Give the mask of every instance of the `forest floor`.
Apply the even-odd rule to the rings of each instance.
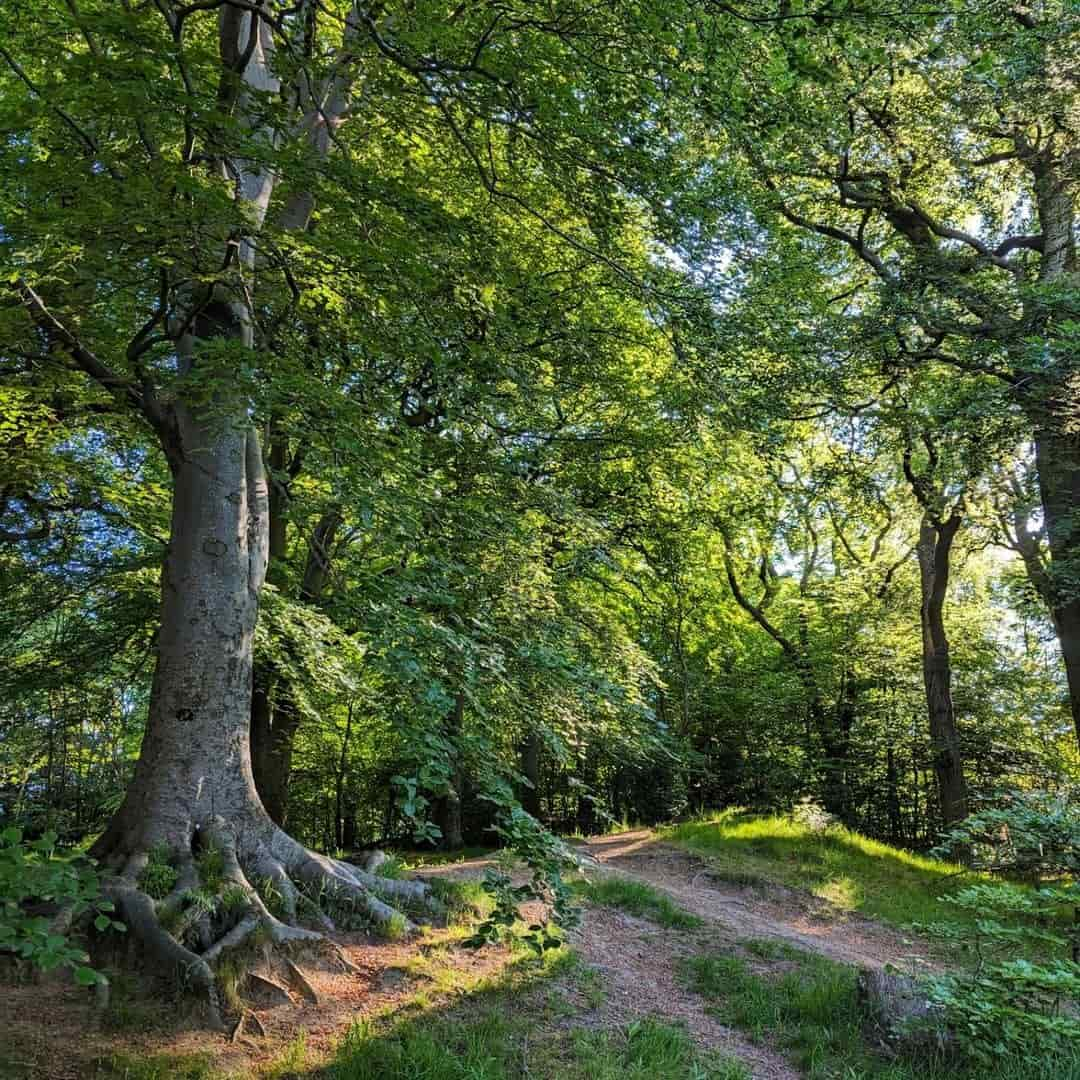
[[[507,945],[474,950],[461,947],[464,929],[428,930],[421,939],[391,943],[359,934],[341,934],[337,940],[360,973],[347,975],[305,964],[319,1002],[293,994],[292,1003],[255,1009],[266,1035],[254,1036],[249,1023],[233,1042],[209,1035],[175,1003],[162,1003],[139,987],[120,984],[109,1012],[95,1019],[84,991],[65,985],[17,985],[0,988],[0,1079],[199,1080],[227,1076],[411,1080],[415,1077],[549,1080],[635,1077],[785,1080],[831,1075],[814,1069],[814,1053],[755,1024],[738,1023],[707,994],[708,964],[736,963],[740,987],[793,972],[797,982],[851,977],[841,991],[853,999],[855,968],[933,964],[930,950],[909,935],[809,891],[739,871],[727,875],[721,862],[677,845],[654,831],[641,829],[578,842],[600,866],[582,893],[586,902],[582,924],[568,934],[569,949],[554,950],[541,963]],[[477,858],[422,869],[424,876],[480,877],[492,860]],[[835,1075],[877,1076],[877,1070]]]

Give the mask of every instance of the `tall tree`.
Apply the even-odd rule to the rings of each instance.
[[[0,15],[3,129],[4,277],[15,305],[5,312],[5,342],[68,381],[78,372],[145,425],[171,474],[172,505],[149,714],[138,762],[123,803],[92,850],[112,872],[108,885],[126,922],[164,968],[182,968],[208,996],[212,1020],[219,1021],[211,962],[263,926],[278,944],[320,937],[296,925],[300,883],[346,897],[378,921],[396,917],[382,897],[423,901],[423,885],[377,879],[293,841],[271,818],[256,792],[251,759],[253,644],[272,540],[281,540],[259,428],[270,426],[271,472],[279,471],[278,419],[293,406],[327,443],[345,446],[364,401],[400,393],[402,417],[411,425],[437,424],[445,385],[454,385],[459,409],[508,357],[486,342],[493,298],[502,290],[504,313],[530,294],[529,277],[484,282],[501,235],[517,230],[521,247],[550,242],[613,281],[640,287],[649,270],[639,227],[645,203],[630,206],[628,189],[659,207],[676,169],[663,168],[664,132],[640,118],[654,106],[657,66],[650,48],[662,24],[629,6],[614,12],[575,3],[537,17],[530,5],[492,11],[405,4],[375,12],[347,0],[290,4],[267,0],[115,6],[92,1],[58,10],[7,9]],[[211,847],[222,853],[227,882],[245,897],[239,922],[197,953],[162,927],[161,910],[184,905],[197,876],[197,856]],[[177,872],[177,887],[158,909],[139,881],[151,852],[166,851]],[[271,879],[285,899],[285,920],[273,916],[250,882]],[[429,172],[425,192],[407,180],[418,163]],[[555,310],[571,306],[556,288],[543,298]],[[401,378],[400,369],[419,355],[420,375]]]
[[[881,383],[920,365],[942,366],[967,375],[989,375],[1005,385],[1012,407],[1023,411],[1035,444],[1039,486],[1050,551],[1048,598],[1067,673],[1073,719],[1080,740],[1080,529],[1080,444],[1077,440],[1074,401],[1079,357],[1073,327],[1078,310],[1076,185],[1080,179],[1080,127],[1076,118],[1079,18],[1072,4],[1055,2],[1032,9],[992,1],[944,14],[936,12],[892,19],[884,10],[868,10],[858,29],[838,11],[812,34],[798,17],[784,33],[758,40],[768,59],[762,70],[788,69],[789,77],[759,86],[761,108],[750,108],[729,130],[763,189],[761,212],[816,239],[850,284],[837,292],[836,304],[847,304],[860,346],[877,363]]]

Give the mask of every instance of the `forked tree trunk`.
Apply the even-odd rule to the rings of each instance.
[[[952,545],[963,518],[955,513],[945,521],[935,522],[927,515],[923,518],[917,552],[920,571],[923,668],[935,776],[937,781],[943,821],[949,826],[967,816],[967,792],[951,690],[952,674],[949,644],[944,625],[943,611],[948,585]]]

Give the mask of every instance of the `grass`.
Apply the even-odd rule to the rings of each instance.
[[[904,851],[835,825],[821,830],[786,816],[758,816],[727,810],[666,830],[666,838],[706,858],[718,876],[740,884],[779,884],[807,891],[840,909],[859,913],[901,926],[917,922],[958,921],[961,914],[938,898],[982,878],[960,866]]]
[[[484,888],[482,881],[474,879],[457,880],[448,878],[433,877],[426,880],[433,895],[446,906],[448,922],[452,925],[466,924],[478,919],[486,918],[493,909],[494,901],[492,897]]]
[[[748,941],[738,953],[712,953],[684,960],[681,972],[691,987],[710,1001],[710,1011],[726,1023],[746,1031],[753,1039],[781,1047],[791,1055],[809,1080],[985,1080],[989,1074],[985,1065],[967,1065],[937,1055],[889,1060],[876,1054],[864,1041],[864,1018],[859,1005],[856,969],[774,941]],[[1050,1061],[1046,1057],[996,1062],[992,1072],[995,1080],[1080,1080],[1080,1052],[1065,1059]]]
[[[122,1054],[113,1056],[93,1074],[97,1080],[216,1080],[221,1075],[213,1068],[210,1054],[196,1054],[179,1057],[171,1054],[161,1054],[143,1058]]]
[[[750,1080],[750,1073],[737,1061],[699,1052],[685,1030],[648,1017],[618,1031],[547,1031],[518,1016],[510,1020],[511,1010],[500,999],[461,1014],[411,1020],[384,1031],[363,1022],[355,1025],[340,1049],[338,1057],[325,1076],[329,1080],[547,1080],[735,1080]]]
[[[398,860],[404,869],[420,869],[424,867],[450,864],[491,857],[495,854],[495,849],[479,846],[474,846],[448,851],[432,851],[397,853],[392,853],[392,859]]]
[[[634,915],[646,918],[667,929],[689,930],[702,925],[703,920],[679,907],[664,893],[646,883],[612,876],[606,876],[592,881],[579,881],[574,884],[573,889],[581,899],[594,905],[618,908]]]

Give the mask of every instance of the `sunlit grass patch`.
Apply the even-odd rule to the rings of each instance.
[[[706,857],[718,875],[738,883],[752,884],[770,882],[803,889],[846,911],[857,912],[899,925],[956,918],[958,914],[937,899],[980,877],[955,864],[936,860],[872,840],[838,825],[820,829],[786,816],[765,816],[726,811],[670,828],[665,835],[672,841]]]
[[[178,1056],[171,1054],[161,1054],[145,1057],[118,1053],[100,1065],[95,1075],[100,1080],[219,1080],[223,1075],[215,1070],[209,1053]]]
[[[485,890],[483,881],[475,879],[455,879],[443,877],[433,877],[426,880],[434,896],[447,907],[448,921],[452,924],[468,923],[474,920],[486,918],[493,908],[494,901],[490,893]]]
[[[419,869],[426,867],[458,863],[495,856],[495,849],[479,846],[472,846],[449,851],[403,852],[394,854],[393,858],[398,859],[406,870]]]
[[[679,907],[666,894],[646,883],[613,876],[607,876],[589,881],[582,880],[574,883],[573,888],[580,898],[595,905],[618,908],[634,915],[646,918],[665,928],[674,929],[691,929],[702,925],[703,920]]]

